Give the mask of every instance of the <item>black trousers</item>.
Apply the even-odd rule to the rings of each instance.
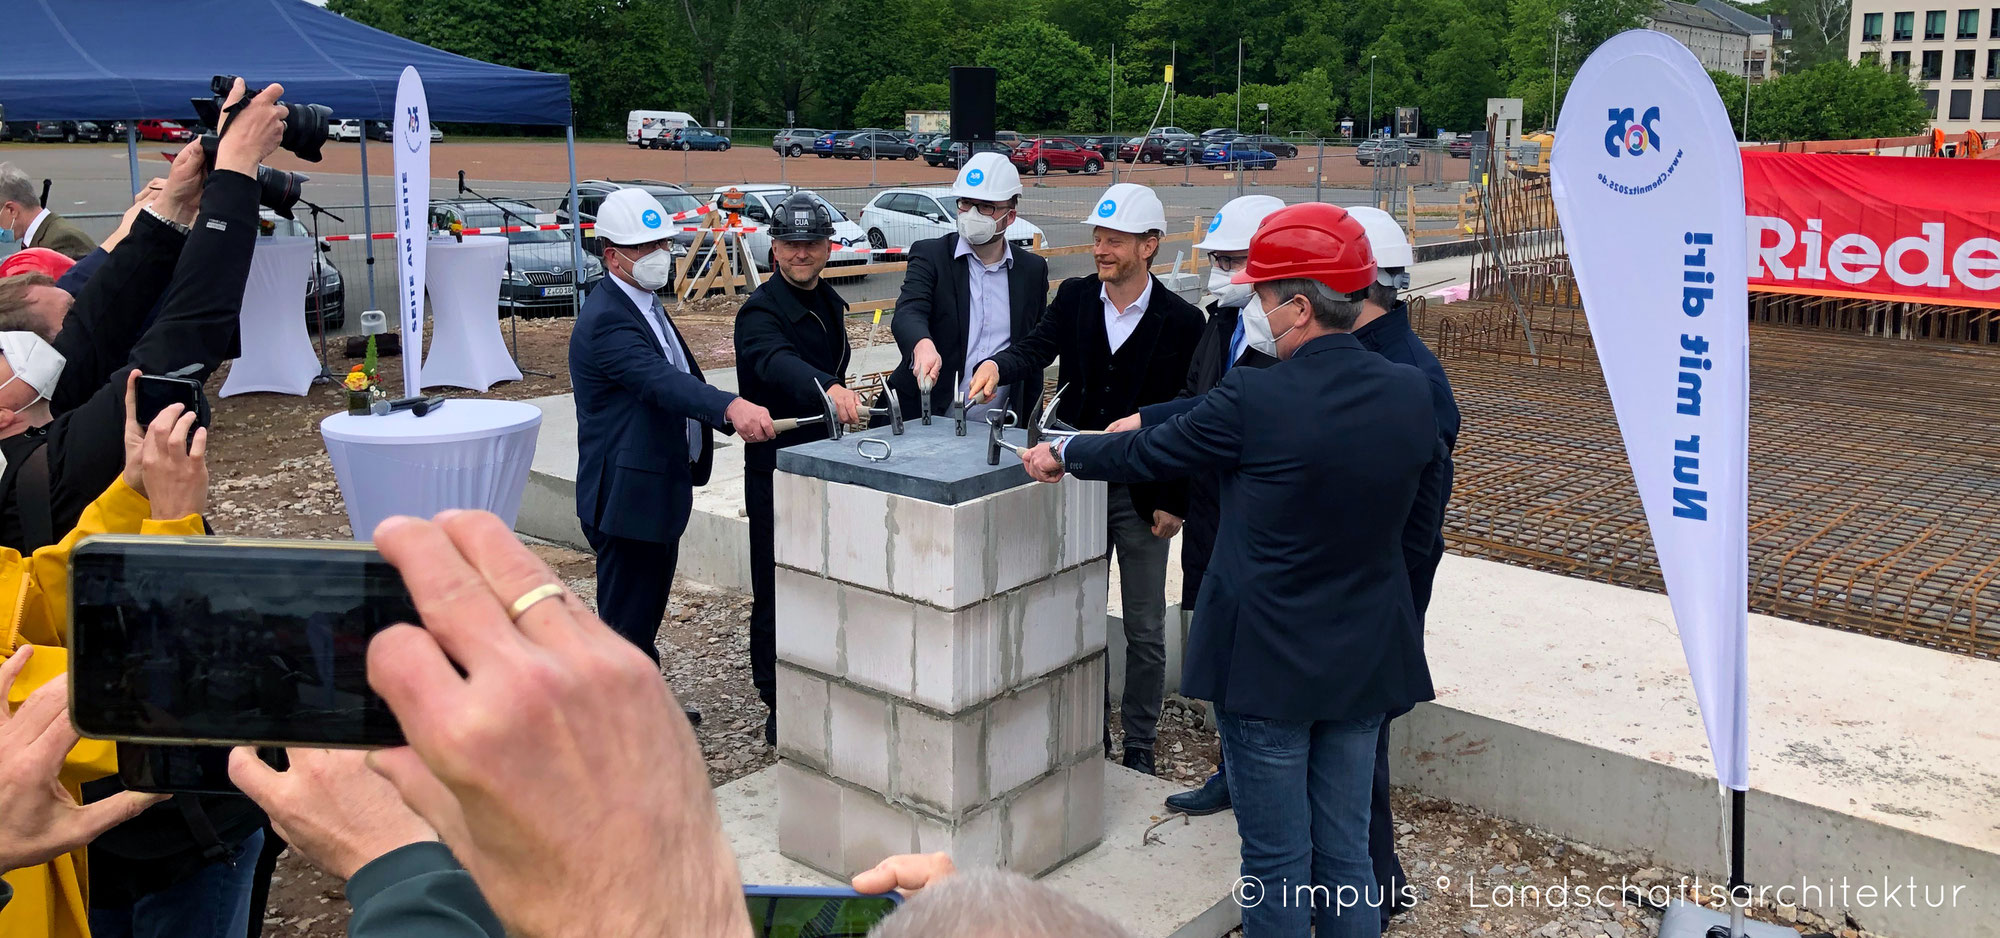
[[[1390,724],[1394,718],[1409,711],[1405,709],[1390,712],[1383,721],[1378,733],[1372,787],[1369,849],[1377,883],[1386,898],[1380,909],[1385,929],[1393,911],[1407,905],[1400,894],[1407,882],[1395,848],[1396,833],[1391,811],[1389,757]]]
[[[769,709],[775,712],[775,641],[774,474],[772,470],[746,469],[744,476],[745,504],[749,526],[750,572],[753,598],[749,631],[753,683],[760,697]]]
[[[582,529],[596,556],[597,614],[616,631],[639,647],[658,663],[659,657],[656,641],[667,606],[678,557],[678,542],[661,543],[618,537],[603,533],[586,524]]]

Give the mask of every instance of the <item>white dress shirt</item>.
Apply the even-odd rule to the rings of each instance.
[[[969,242],[959,236],[953,258],[964,258],[968,272],[970,305],[968,312],[966,363],[957,392],[959,400],[964,399],[977,366],[1008,347],[1011,340],[1011,295],[1008,279],[1014,258],[1012,245],[1006,245],[1001,261],[987,265],[975,255]],[[1001,387],[987,406],[974,408],[967,415],[969,420],[984,419],[985,411],[1005,406],[1008,388]]]
[[[24,247],[31,244],[39,228],[50,214],[46,208],[42,208],[30,223],[21,239],[21,243]]]
[[[1148,273],[1145,287],[1135,301],[1121,310],[1109,297],[1107,285],[1100,283],[1100,298],[1104,311],[1106,334],[1110,350],[1115,354],[1136,329],[1145,312],[1153,287],[1152,277]]]
[[[638,308],[654,334],[669,362],[683,374],[692,374],[691,367],[679,342],[673,338],[662,302],[658,296],[633,285],[614,274],[607,274],[607,278],[625,293]],[[697,461],[700,455],[703,426],[697,419],[689,418],[687,422],[688,457],[691,463]]]

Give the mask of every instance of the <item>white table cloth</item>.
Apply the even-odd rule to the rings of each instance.
[[[311,238],[281,237],[258,237],[239,315],[242,356],[234,360],[219,394],[223,397],[252,392],[273,392],[303,396],[321,371],[322,363],[308,333],[304,311],[315,246]]]
[[[506,238],[497,236],[466,236],[461,243],[450,238],[429,241],[426,262],[432,333],[422,366],[421,379],[424,387],[452,386],[482,391],[501,381],[523,378],[501,337],[497,307],[509,248]]]
[[[541,418],[541,409],[524,402],[453,398],[422,418],[406,410],[383,416],[338,413],[323,419],[320,428],[343,496],[355,539],[368,540],[378,522],[396,514],[428,518],[445,509],[476,509],[494,512],[511,526],[515,523],[535,450]]]

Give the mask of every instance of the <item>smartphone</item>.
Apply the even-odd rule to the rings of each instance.
[[[834,938],[839,935],[860,938],[900,906],[903,897],[895,893],[876,895],[858,893],[851,889],[827,887],[746,886],[744,890],[754,936],[761,938]]]
[[[168,406],[175,403],[183,404],[187,412],[197,414],[197,426],[208,426],[207,406],[201,384],[193,379],[184,377],[141,374],[136,382],[135,391],[137,421],[142,428],[148,425]]]
[[[399,574],[368,543],[102,535],[84,539],[71,554],[71,710],[78,732],[87,737],[133,742],[365,748],[401,745],[404,739],[396,719],[366,681],[365,653],[370,638],[397,622],[417,622],[416,610]]]
[[[179,794],[241,795],[228,773],[228,760],[233,746],[165,746],[119,742],[116,749],[121,785],[131,791]],[[257,750],[259,757],[275,769],[282,771],[289,766],[284,750],[269,747]]]

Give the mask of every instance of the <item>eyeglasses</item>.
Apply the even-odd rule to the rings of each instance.
[[[1217,269],[1226,272],[1233,273],[1243,268],[1248,261],[1248,254],[1209,254],[1210,263]]]
[[[957,208],[959,212],[977,211],[980,215],[990,218],[996,217],[1004,214],[1011,209],[1009,205],[985,202],[961,198],[957,202]]]

